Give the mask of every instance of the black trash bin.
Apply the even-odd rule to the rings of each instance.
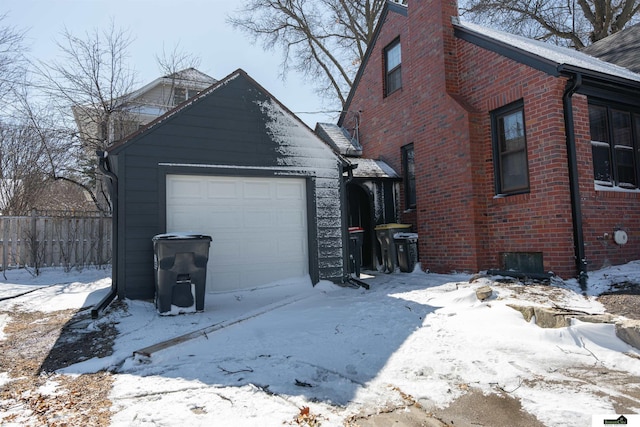
[[[195,304],[195,311],[204,311],[204,298],[206,287],[206,273],[211,237],[199,234],[192,234],[172,233],[153,236],[155,278],[156,290],[156,307],[159,313],[163,314],[171,312],[173,306],[180,308],[189,308]]]
[[[398,263],[401,272],[412,272],[418,261],[418,233],[399,232],[394,234],[394,241],[396,248]]]
[[[396,248],[394,242],[394,234],[401,232],[406,232],[412,226],[409,224],[387,223],[389,224],[382,224],[375,227],[376,235],[381,247],[381,253],[382,271],[385,272],[390,273],[394,272],[397,265],[397,259]]]
[[[350,266],[349,272],[356,275],[356,277],[360,277],[360,273],[362,262],[362,250],[364,229],[360,227],[349,227],[350,246],[349,251],[349,256]]]

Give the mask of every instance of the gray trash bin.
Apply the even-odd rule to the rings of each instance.
[[[389,224],[382,224],[375,227],[376,235],[381,247],[381,259],[383,270],[383,272],[391,273],[394,272],[397,265],[397,259],[396,248],[394,242],[394,234],[401,232],[405,232],[410,229],[411,225],[409,224],[387,223]]]
[[[172,305],[185,308],[195,305],[196,311],[204,311],[204,298],[206,287],[206,273],[211,237],[199,234],[170,233],[153,236],[155,281],[156,287],[156,308],[160,314],[171,312]]]
[[[399,267],[402,272],[412,272],[418,261],[418,233],[399,232],[394,234],[394,239]]]

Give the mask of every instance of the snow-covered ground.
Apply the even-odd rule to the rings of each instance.
[[[402,404],[409,395],[426,408],[440,409],[471,389],[487,393],[509,393],[546,426],[583,426],[596,425],[616,414],[611,399],[618,392],[607,384],[579,382],[569,373],[599,367],[630,376],[640,375],[640,351],[617,339],[613,325],[575,322],[568,328],[544,329],[524,320],[521,314],[506,305],[522,299],[521,293],[483,277],[470,283],[469,274],[428,274],[417,269],[414,273],[372,274],[364,279],[372,289],[340,287],[324,281],[313,287],[308,278],[294,279],[249,290],[206,295],[205,312],[160,317],[151,301],[126,301],[126,310],[110,310],[96,322],[115,322],[119,332],[112,357],[89,360],[64,369],[64,373],[74,375],[108,369],[116,372],[111,398],[114,426],[171,425],[213,425],[254,426],[276,426],[291,423],[304,406],[322,421],[322,425],[339,426],[347,416]],[[109,270],[90,270],[68,273],[49,269],[36,279],[23,271],[8,271],[0,281],[0,306],[1,310],[53,310],[94,305],[110,288]],[[554,281],[555,303],[589,313],[602,313],[603,307],[593,298],[618,281],[640,282],[640,261],[591,273],[587,295],[583,295],[575,281]],[[211,326],[198,337],[145,356],[133,352],[165,340]],[[494,296],[479,302],[474,291],[483,285],[493,286]],[[640,425],[640,416],[628,415],[629,425]],[[0,318],[0,338],[9,317]],[[9,379],[0,372],[0,385]],[[640,401],[633,412],[640,412]]]

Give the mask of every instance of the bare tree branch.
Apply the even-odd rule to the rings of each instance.
[[[8,98],[16,91],[18,86],[22,83],[26,73],[26,66],[27,62],[23,54],[26,50],[24,43],[24,38],[25,32],[9,26],[4,26],[3,22],[7,15],[0,15],[0,114],[7,115],[11,103]]]
[[[319,0],[312,2],[301,0],[245,0],[236,17],[228,18],[228,22],[253,37],[254,41],[261,40],[266,49],[281,49],[283,54],[282,69],[283,79],[290,68],[296,69],[316,85],[317,92],[334,104],[338,102],[343,106],[357,70],[363,59],[368,44],[371,40],[380,13],[386,0]]]
[[[49,109],[56,114],[55,118],[32,111],[27,114],[33,118],[33,127],[39,122],[39,129],[57,128],[64,138],[75,162],[65,164],[59,159],[50,159],[50,179],[72,182],[89,192],[99,209],[109,209],[109,199],[98,195],[104,194],[95,158],[95,150],[105,150],[109,145],[137,128],[127,102],[135,84],[135,72],[127,66],[128,52],[132,39],[128,32],[117,28],[113,22],[103,31],[96,29],[80,37],[65,29],[57,43],[61,53],[61,59],[53,62],[32,64],[39,79],[39,86],[47,97]]]
[[[509,32],[537,39],[548,40],[562,45],[580,49],[591,43],[623,29],[627,25],[639,21],[640,0],[478,0],[466,0],[461,2],[460,9],[462,15],[474,21],[497,26]]]

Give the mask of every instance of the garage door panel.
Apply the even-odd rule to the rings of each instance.
[[[277,183],[276,188],[277,198],[280,200],[296,200],[303,201],[305,197],[305,188],[300,186],[289,183]]]
[[[224,181],[208,182],[207,188],[208,192],[207,194],[208,198],[219,199],[237,199],[241,194],[241,188],[240,183],[229,180]]]
[[[287,226],[294,227],[298,229],[305,228],[306,224],[305,212],[303,212],[298,209],[290,209],[286,210],[281,208],[277,213],[275,220],[276,220],[276,225],[281,226]]]
[[[281,255],[285,255],[291,259],[301,260],[307,258],[307,253],[306,242],[300,241],[295,242],[279,240],[278,245],[278,251]]]
[[[202,189],[202,183],[196,182],[190,179],[177,179],[168,183],[168,192],[172,193],[176,199],[186,200],[187,199],[194,199],[198,200],[203,198]]]
[[[229,205],[223,206],[208,206],[207,208],[194,206],[192,210],[201,212],[200,222],[202,222],[202,226],[207,229],[228,230],[242,227],[243,223],[243,219],[241,213],[239,216],[237,206]]]
[[[273,227],[276,223],[276,214],[273,210],[261,209],[255,209],[251,208],[245,210],[243,214],[243,226],[249,228],[262,228]],[[265,232],[269,232],[266,229]]]
[[[244,199],[251,200],[260,200],[271,199],[273,196],[273,189],[272,191],[273,184],[266,180],[264,181],[245,182],[243,186],[243,195]]]
[[[210,249],[207,279],[207,290],[214,291],[248,288],[286,278],[308,275],[308,251],[306,197],[306,183],[304,179],[290,178],[272,178],[169,175],[167,179],[167,232],[191,231],[211,235],[213,240]]]
[[[257,287],[258,284],[274,282],[281,279],[277,273],[269,272],[265,272],[262,270],[256,270],[254,271],[232,272],[227,271],[223,272],[208,272],[208,274],[213,274],[217,279],[214,291],[216,292],[225,291],[230,291],[245,288],[252,288],[244,284],[249,283],[255,283]],[[306,275],[306,272],[300,271],[299,274],[293,274],[287,277],[302,277]]]
[[[191,210],[186,211],[175,211],[170,215],[167,216],[167,224],[171,224],[170,227],[175,230],[181,230],[186,231],[196,229],[200,227],[199,222],[200,219],[197,213]]]

